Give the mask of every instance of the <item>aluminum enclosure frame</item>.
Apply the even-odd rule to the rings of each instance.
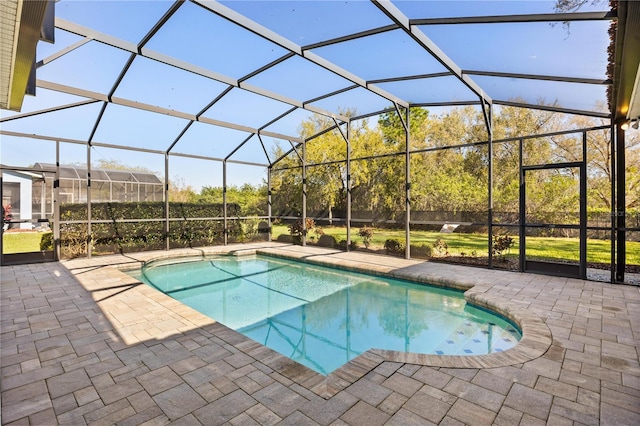
[[[292,41],[216,1],[193,0],[193,4],[275,44],[289,52],[279,58],[239,78],[231,77],[169,56],[146,47],[148,43],[187,2],[179,0],[172,3],[163,15],[137,43],[132,43],[60,18],[56,18],[56,28],[80,36],[81,40],[40,61],[36,67],[43,67],[57,60],[91,42],[97,42],[129,53],[129,58],[108,93],[95,92],[50,81],[36,80],[37,87],[70,95],[82,97],[86,100],[0,119],[1,123],[58,111],[75,109],[98,103],[102,106],[87,140],[61,138],[54,135],[37,135],[1,130],[0,135],[86,145],[88,174],[87,187],[90,192],[91,147],[126,149],[165,156],[165,192],[169,192],[170,157],[183,157],[220,162],[223,166],[223,192],[226,198],[227,164],[232,163],[268,168],[268,182],[273,170],[283,158],[301,147],[303,187],[306,183],[306,144],[319,135],[303,138],[296,135],[269,131],[267,128],[297,110],[306,110],[332,119],[335,125],[320,133],[337,129],[341,132],[347,145],[347,165],[352,161],[349,138],[351,123],[355,120],[380,114],[389,110],[371,111],[356,117],[348,117],[311,104],[359,87],[387,100],[402,118],[401,109],[407,113],[402,120],[405,131],[406,154],[405,173],[407,259],[409,257],[410,225],[410,201],[409,136],[410,108],[415,106],[468,105],[480,105],[484,114],[490,153],[494,143],[492,129],[493,106],[498,105],[513,106],[612,119],[611,113],[532,104],[492,98],[472,77],[486,76],[528,80],[538,80],[610,86],[614,83],[607,79],[592,79],[570,76],[525,74],[463,69],[452,60],[418,27],[428,25],[566,21],[610,21],[618,18],[612,11],[577,13],[517,15],[411,19],[390,1],[371,1],[392,22],[388,25],[306,45],[301,45]],[[447,72],[367,80],[325,59],[312,51],[318,48],[395,30],[402,31],[445,67]],[[196,114],[179,111],[116,96],[118,88],[136,58],[144,58],[228,85],[229,86]],[[115,105],[186,120],[186,124],[178,136],[168,146],[157,149],[119,146],[94,139],[108,105]],[[300,101],[248,83],[250,79],[293,57],[298,57],[350,81],[354,85],[310,99]],[[205,112],[236,88],[290,105],[291,109],[258,127],[204,117]],[[380,88],[381,83],[434,78],[453,75],[479,98],[472,102],[412,103]],[[194,123],[216,126],[245,132],[249,135],[223,157],[213,157],[175,152],[175,148]],[[255,135],[264,151],[264,162],[252,162],[235,159],[234,155]],[[293,147],[279,158],[271,159],[263,141],[263,136],[290,142]],[[489,239],[491,235],[493,201],[492,196],[492,165],[490,162],[488,187]],[[624,257],[624,219],[617,224],[618,255]],[[624,170],[624,150],[617,155],[619,169]],[[271,187],[269,187],[268,218],[271,227]],[[306,218],[306,187],[303,191],[303,218]],[[350,207],[347,218],[348,242],[350,238]],[[347,188],[349,207],[351,194],[350,173]],[[89,200],[88,228],[91,228],[91,209]],[[166,228],[168,234],[169,219],[167,207]],[[618,188],[624,183],[619,181],[611,186]],[[625,198],[619,194],[616,198],[620,209],[619,201]],[[347,126],[346,134],[342,133],[341,126]],[[226,229],[227,214],[225,208],[224,220]]]

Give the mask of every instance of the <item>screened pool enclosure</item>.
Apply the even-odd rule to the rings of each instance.
[[[385,254],[618,282],[637,272],[640,262],[640,185],[638,181],[640,94],[640,44],[637,37],[640,13],[639,2],[471,1],[72,1],[3,2],[3,13],[14,25],[13,38],[2,34],[2,61],[12,79],[2,80],[1,162],[5,184],[10,173],[42,175],[31,196],[38,223],[47,222],[52,232],[49,243],[34,251],[53,253],[47,259],[262,240],[323,245],[337,249],[378,251]],[[12,205],[3,194],[3,263],[12,263],[9,243]]]

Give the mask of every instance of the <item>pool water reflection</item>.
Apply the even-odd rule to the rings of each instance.
[[[327,374],[369,349],[374,348],[418,353],[448,355],[477,355],[503,351],[514,346],[521,338],[521,332],[508,321],[499,316],[467,304],[461,292],[398,280],[357,273],[265,256],[236,257],[221,256],[216,258],[151,262],[138,273],[137,277],[183,303],[310,368],[322,374]]]

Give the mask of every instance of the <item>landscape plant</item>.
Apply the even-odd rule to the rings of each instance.
[[[541,237],[527,237],[527,254],[532,258],[542,260],[562,259],[572,261],[578,261],[579,245],[579,238]],[[448,242],[450,254],[463,252],[469,253],[471,258],[488,259],[487,233],[457,234],[457,238]],[[592,263],[609,264],[610,240],[588,239],[587,261]],[[388,240],[394,240],[399,242],[404,234],[404,229],[387,229],[377,228],[371,243],[370,250],[376,250],[387,251],[385,245]],[[414,246],[427,245],[433,248],[433,243],[443,235],[438,232],[414,230],[411,235],[412,249]],[[640,242],[634,241],[627,241],[627,265],[640,265]],[[346,238],[346,228],[337,226],[322,228],[326,237],[332,236],[337,240]],[[282,225],[274,225],[272,238],[276,239],[282,235],[290,238],[286,226]],[[517,239],[512,237],[513,243],[510,254],[505,252],[505,256],[514,256],[513,252],[517,253],[519,248]]]
[[[12,208],[11,204],[5,204],[7,205],[2,205],[2,217],[3,225],[5,224],[9,224],[9,223],[12,219],[13,221]]]
[[[387,254],[391,254],[398,255],[402,254],[404,251],[404,244],[402,244],[399,240],[395,239],[387,239],[384,244],[384,248]]]
[[[448,245],[446,241],[440,238],[435,241],[433,245],[434,249],[438,252],[439,255],[447,255],[448,253]]]
[[[507,235],[493,235],[492,251],[492,255],[498,257],[503,260],[505,259],[506,255],[515,244],[514,240],[511,236]]]
[[[303,226],[303,221],[300,219],[288,225],[288,229],[291,236],[295,244],[301,244],[303,235],[305,236],[316,227],[314,220],[308,217],[304,223],[307,226]]]
[[[373,228],[372,228],[365,226],[359,229],[358,234],[362,239],[364,245],[366,249],[369,249],[373,235]]]

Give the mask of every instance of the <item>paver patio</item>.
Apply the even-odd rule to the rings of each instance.
[[[54,263],[1,267],[1,310],[2,424],[147,424],[338,425],[489,424],[504,425],[567,424],[640,425],[640,287],[475,268],[308,247],[264,243],[167,252],[155,252],[99,257]],[[248,253],[256,250],[428,282],[465,289],[469,301],[498,310],[520,323],[524,333],[523,341],[511,351],[478,357],[446,357],[371,350],[328,376],[322,376],[258,344],[124,274],[119,268],[132,267],[153,257],[221,252]]]

